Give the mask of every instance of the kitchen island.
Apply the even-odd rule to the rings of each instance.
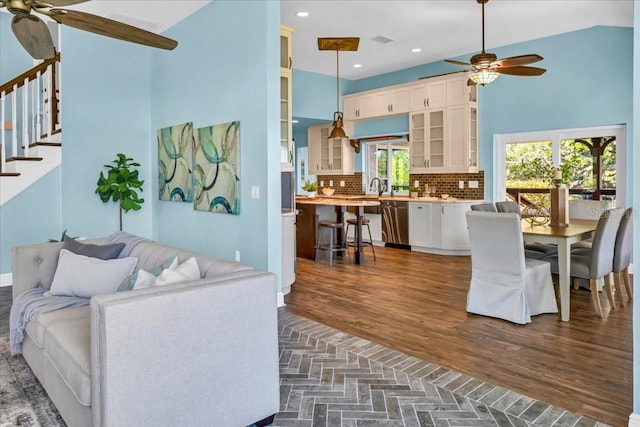
[[[314,259],[318,236],[316,235],[317,225],[320,220],[336,220],[340,222],[344,221],[345,211],[346,207],[353,207],[357,209],[356,217],[363,218],[365,207],[372,207],[379,206],[380,202],[374,199],[370,200],[353,198],[327,197],[310,198],[306,197],[296,197],[296,204],[300,214],[297,237],[298,249],[298,256],[302,256],[306,258]],[[356,264],[364,264],[364,254],[362,250],[362,226],[360,221],[355,229],[354,248],[354,260]]]

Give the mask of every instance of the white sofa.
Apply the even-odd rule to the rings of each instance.
[[[42,314],[27,324],[22,349],[22,354],[69,426],[231,426],[246,426],[257,422],[261,425],[269,424],[279,409],[279,382],[276,283],[275,275],[246,266],[165,246],[151,241],[144,241],[129,249],[128,256],[138,257],[138,268],[150,269],[176,254],[181,262],[192,256],[196,257],[201,274],[200,280],[158,287],[93,296],[87,306],[68,308]],[[48,289],[53,279],[62,243],[47,243],[13,248],[13,298],[24,290],[40,286]],[[99,238],[92,243],[105,242]]]

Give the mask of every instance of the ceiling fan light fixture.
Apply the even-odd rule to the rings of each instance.
[[[483,69],[479,70],[475,70],[471,72],[468,76],[470,80],[479,85],[483,86],[492,82],[496,80],[500,75],[500,73],[494,69]]]

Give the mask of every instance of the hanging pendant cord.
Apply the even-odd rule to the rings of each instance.
[[[483,2],[482,4],[482,53],[485,53],[485,38],[484,40],[485,34],[485,23],[484,8],[485,4]]]
[[[336,94],[337,104],[336,111],[339,111],[339,46],[337,46],[336,53],[336,57],[337,69],[336,73],[337,79],[336,90]]]

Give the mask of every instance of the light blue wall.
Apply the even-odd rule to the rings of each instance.
[[[633,54],[633,116],[634,122],[640,123],[640,8],[640,0],[634,0],[634,30],[633,39],[634,43]],[[633,319],[633,412],[637,418],[640,414],[640,316],[634,314]],[[632,195],[632,205],[634,209],[633,224],[634,235],[633,242],[634,249],[633,262],[634,266],[640,266],[640,216],[638,212],[640,205],[640,192],[636,188]],[[629,168],[632,181],[636,183],[640,182],[640,136],[640,132],[635,131],[632,135],[633,149],[629,156],[634,167]],[[640,287],[640,279],[638,274],[633,274],[633,292],[636,296]],[[634,313],[640,313],[640,301],[637,297],[633,302]]]
[[[143,196],[146,200],[141,210],[124,214],[123,230],[150,238],[152,211],[151,149],[150,112],[150,48],[105,37],[63,26],[62,31],[63,49],[62,72],[64,96],[62,107],[63,128],[62,145],[62,226],[78,235],[90,237],[103,236],[118,230],[118,205],[112,202],[104,204],[95,193],[97,179],[104,166],[116,158],[116,153],[123,153],[141,163],[140,174],[145,181]]]
[[[295,69],[294,67],[292,77],[292,93],[293,97],[292,102],[293,116],[297,117],[317,119],[323,119],[327,121],[333,121],[333,113],[336,107],[336,78],[328,76]],[[349,80],[340,79],[340,91],[341,95],[346,93],[344,88],[348,86]],[[293,36],[295,39],[295,31]]]
[[[194,211],[191,204],[156,201],[157,181],[153,181],[153,231],[157,239],[165,243],[233,260],[235,250],[240,250],[242,262],[278,273],[281,269],[279,127],[279,2],[215,1],[171,29],[167,35],[181,42],[176,50],[169,53],[154,52],[152,66],[152,130],[192,120],[195,128],[233,121],[240,121],[240,192],[241,201],[240,216]],[[154,159],[157,155],[156,140],[152,137],[147,143]],[[251,186],[260,187],[260,199],[251,199]],[[157,177],[157,167],[153,165],[153,174]]]
[[[60,168],[56,168],[40,180],[0,208],[0,274],[11,273],[12,246],[45,242],[49,239],[59,239],[62,232],[61,225]],[[69,234],[75,236],[75,230],[69,228]]]

